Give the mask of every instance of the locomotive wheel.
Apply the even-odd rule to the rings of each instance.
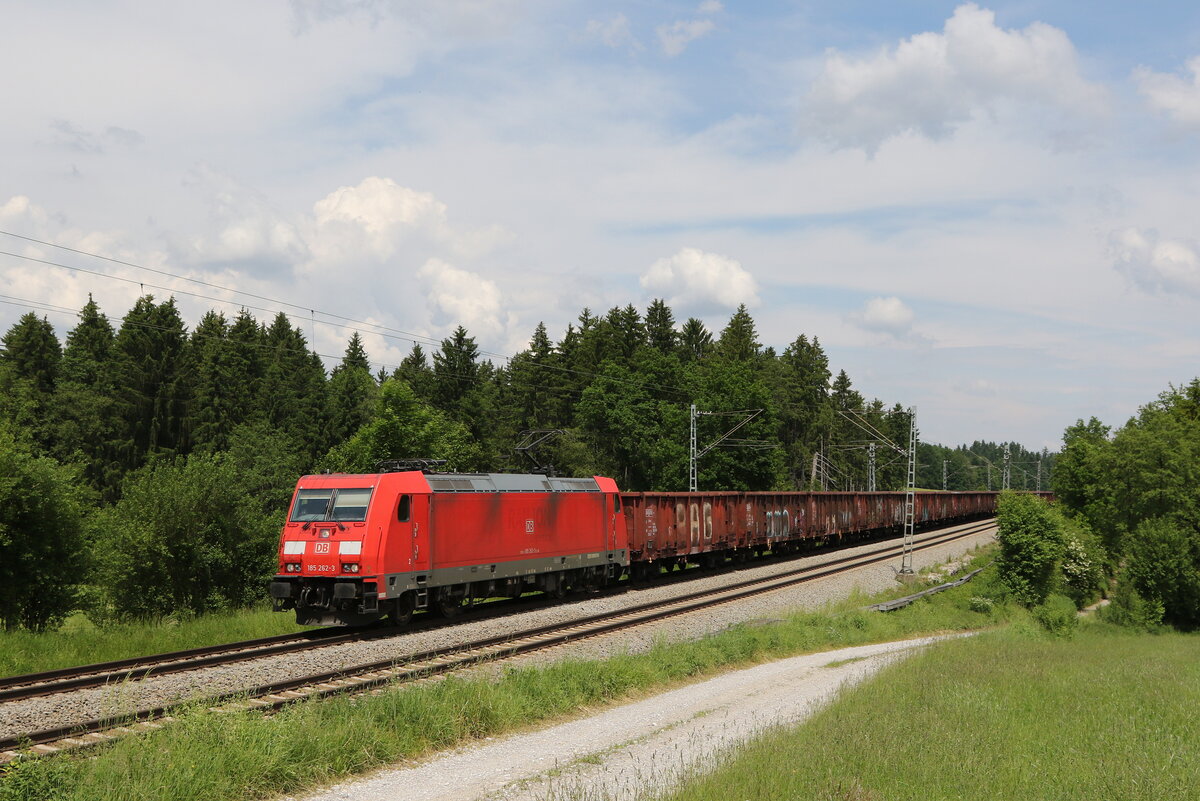
[[[569,594],[570,588],[564,580],[559,580],[555,585],[548,593],[550,597],[556,600],[562,600]]]
[[[435,607],[438,614],[448,619],[452,619],[458,617],[462,611],[461,599],[452,596],[444,595],[440,595],[435,603]]]
[[[412,592],[404,592],[400,598],[396,599],[388,616],[390,623],[396,626],[403,626],[410,622],[414,612],[415,602]]]

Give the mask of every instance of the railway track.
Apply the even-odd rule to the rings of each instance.
[[[275,636],[217,645],[0,678],[0,703],[45,696],[229,664],[342,644],[387,638],[429,629],[446,621],[423,617],[402,630],[386,626],[347,632],[341,629],[327,629]],[[528,610],[530,598],[492,603],[485,605],[500,615]],[[661,582],[683,583],[695,576],[691,570],[662,577]],[[612,590],[623,591],[626,585]]]
[[[100,686],[117,682],[140,679],[216,665],[228,664],[274,655],[362,640],[371,636],[384,636],[376,632],[358,632],[343,634],[332,629],[262,638],[238,642],[21,675],[0,679],[0,703]]]
[[[273,710],[299,701],[367,690],[387,685],[429,677],[490,661],[504,659],[681,615],[891,560],[901,552],[902,546],[894,541],[871,553],[841,557],[805,566],[768,577],[752,579],[624,609],[430,651],[413,654],[212,697],[205,702],[211,706]],[[108,741],[125,734],[155,728],[168,721],[176,705],[141,710],[132,715],[94,720],[0,740],[0,765],[24,756],[37,756]],[[936,532],[914,544],[913,551],[923,550],[977,534],[995,526],[991,520],[960,527],[947,533]],[[396,631],[365,632],[371,636],[395,636]],[[199,659],[217,658],[218,646],[208,652]],[[293,647],[282,642],[264,644],[265,648]],[[336,640],[338,635],[326,635],[325,639]],[[161,664],[154,675],[161,675]]]

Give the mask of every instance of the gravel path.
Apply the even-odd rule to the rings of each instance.
[[[419,651],[452,646],[462,642],[552,624],[792,570],[802,564],[823,562],[834,556],[819,553],[800,559],[768,562],[758,566],[571,603],[549,606],[496,618],[476,620],[370,642],[341,645],[224,666],[0,705],[0,737],[69,725],[93,718],[127,713],[189,699],[195,699],[405,655]],[[569,646],[572,657],[601,658],[617,650],[632,651],[646,649],[659,639],[675,640],[699,637],[740,622],[777,615],[794,607],[811,608],[846,597],[856,588],[872,593],[895,585],[895,563],[890,562],[856,570],[797,587],[644,626],[630,633],[598,638]],[[954,558],[994,537],[989,529],[961,540],[914,553],[914,566],[918,569]],[[561,658],[567,647],[524,657],[528,660]],[[835,553],[837,557],[878,549],[878,542]]]
[[[855,647],[795,657],[731,673],[546,729],[483,742],[436,756],[423,764],[380,772],[373,777],[347,782],[303,797],[303,801],[390,801],[397,798],[427,801],[578,799],[636,799],[644,793],[666,789],[692,773],[710,768],[722,753],[770,727],[799,722],[833,697],[841,687],[861,681],[889,663],[941,637]]]

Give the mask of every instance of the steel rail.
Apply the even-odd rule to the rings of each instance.
[[[0,678],[0,703],[27,699],[98,687],[130,680],[139,680],[311,649],[380,638],[386,638],[427,629],[446,621],[423,621],[402,629],[387,627],[345,632],[339,629],[329,629],[274,636],[224,644],[123,659]],[[684,582],[696,576],[684,570],[666,580]],[[524,609],[509,610],[508,603],[523,599],[513,599],[507,603],[487,605],[499,610],[520,612]],[[630,585],[625,585],[613,590],[624,590]],[[844,547],[856,547],[856,543]]]
[[[461,644],[224,694],[207,699],[205,704],[271,710],[311,698],[322,698],[445,673],[484,662],[511,657],[724,604],[887,561],[900,553],[901,545],[892,544],[871,553],[851,555],[778,574],[572,620]],[[181,704],[171,704],[120,716],[104,718],[0,740],[0,765],[22,756],[38,756],[69,748],[102,743],[115,738],[108,730],[122,734],[146,728],[158,728]],[[914,550],[924,550],[976,534],[996,526],[992,519],[948,533],[931,536],[918,542]]]
[[[283,635],[120,660],[9,677],[0,681],[0,702],[7,702],[106,685],[115,682],[188,671],[204,667],[246,661],[263,657],[385,636],[394,636],[395,632],[373,630],[345,633],[329,630],[290,635]]]

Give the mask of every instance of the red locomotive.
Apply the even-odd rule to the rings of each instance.
[[[269,587],[277,610],[296,609],[297,622],[304,625],[360,625],[386,616],[405,623],[415,609],[431,608],[452,616],[464,601],[496,596],[516,597],[533,589],[562,595],[569,586],[597,586],[620,578],[628,564],[628,546],[616,482],[603,476],[586,479],[506,474],[433,474],[412,470],[358,475],[313,475],[300,478],[280,542],[280,571]]]
[[[361,625],[385,617],[405,623],[416,609],[432,609],[451,616],[466,602],[497,596],[515,597],[534,589],[561,596],[570,587],[597,587],[617,580],[627,572],[636,578],[690,562],[711,565],[767,551],[786,552],[827,539],[903,528],[905,493],[620,493],[610,478],[559,478],[542,475],[429,473],[417,465],[395,463],[387,473],[303,476],[298,483],[279,548],[279,572],[269,586],[276,610],[294,609],[300,625]],[[917,524],[947,523],[992,515],[997,493],[917,493],[914,513]]]

